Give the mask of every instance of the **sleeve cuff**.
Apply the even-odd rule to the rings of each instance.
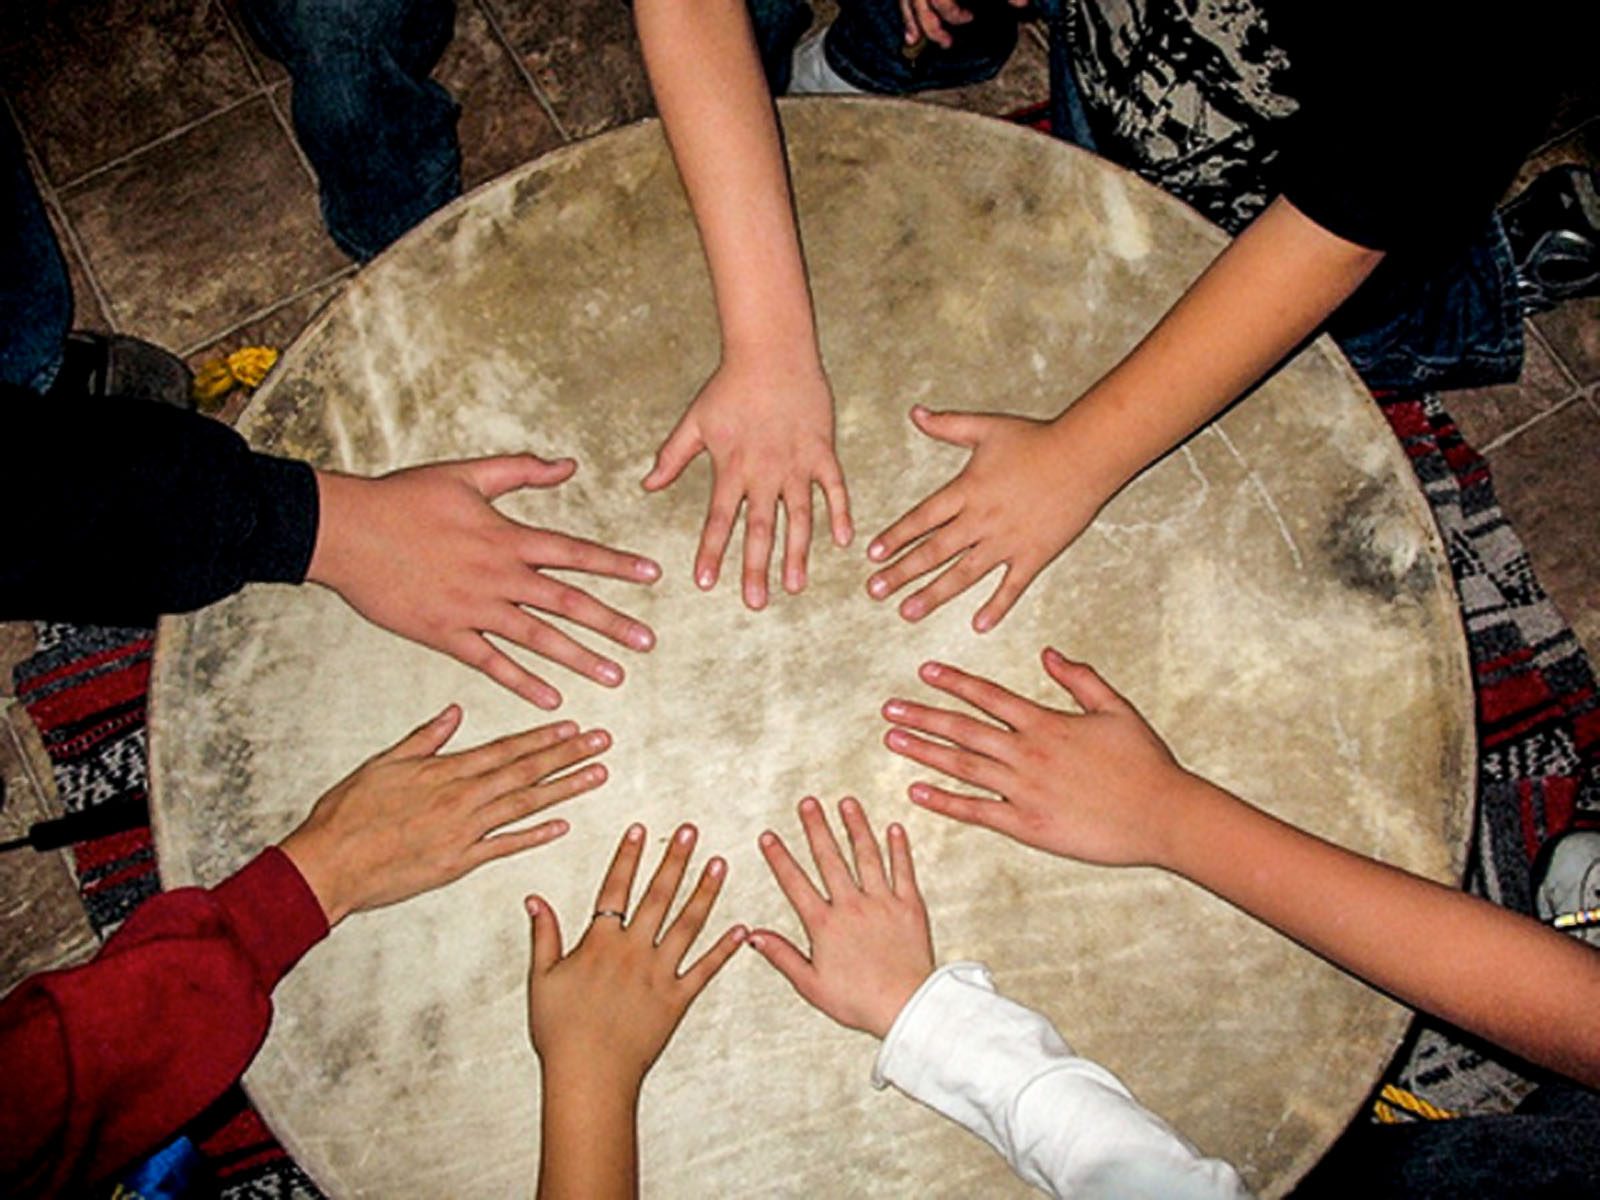
[[[930,1002],[928,998],[933,993],[947,994],[965,984],[992,994],[996,992],[990,973],[984,964],[967,961],[956,961],[937,968],[922,984],[902,1009],[882,1043],[874,1064],[871,1081],[874,1088],[881,1090],[905,1076],[924,1056],[921,1048],[937,1037],[944,1022],[943,1010],[949,1008],[937,999]]]
[[[250,456],[258,497],[257,521],[250,537],[250,549],[247,560],[247,578],[254,582],[302,583],[314,552],[319,516],[318,492],[314,470],[304,462],[255,453]]]
[[[328,933],[329,926],[317,898],[288,856],[275,846],[265,850],[240,871],[213,889],[213,896],[234,930],[240,948],[252,959],[263,987],[270,992],[299,959]]]

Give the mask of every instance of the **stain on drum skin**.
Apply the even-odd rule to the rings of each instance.
[[[977,638],[967,622],[992,582],[914,627],[865,597],[865,535],[847,552],[816,544],[808,591],[748,614],[728,579],[706,596],[688,578],[710,481],[703,461],[661,496],[638,488],[658,445],[718,359],[718,338],[700,247],[658,126],[647,123],[563,149],[465,197],[367,267],[305,332],[240,422],[257,446],[370,473],[445,457],[529,450],[577,457],[580,473],[562,489],[507,497],[507,513],[658,556],[666,577],[651,590],[605,580],[584,585],[658,630],[653,654],[623,653],[629,681],[613,693],[556,670],[569,718],[615,732],[607,787],[564,806],[569,837],[407,904],[350,919],[279,987],[275,1028],[246,1081],[253,1099],[317,1181],[336,1196],[527,1195],[537,1162],[537,1070],[525,1037],[526,893],[538,889],[576,931],[620,829],[638,818],[657,840],[686,818],[731,866],[718,920],[794,926],[754,847],[761,828],[794,831],[798,796],[858,794],[878,826],[897,818],[910,827],[942,957],[985,959],[1006,991],[1052,1015],[1076,1050],[1102,1060],[1207,1152],[1231,1158],[1266,1197],[1284,1193],[1353,1116],[1405,1028],[1404,1011],[1198,890],[1154,872],[1076,866],[910,808],[904,790],[920,773],[881,748],[880,703],[894,693],[927,698],[916,664],[942,657],[1058,704],[1036,658],[1045,643],[1094,662],[1147,712],[1186,763],[1322,835],[1443,880],[1460,870],[1474,768],[1469,677],[1450,576],[1424,500],[1382,415],[1329,345],[1317,342],[1217,424],[1138,479],[1039,580],[998,631]],[[1127,352],[1223,244],[1222,234],[1130,175],[1030,131],[908,102],[802,101],[782,108],[856,528],[872,534],[955,472],[963,453],[920,437],[905,417],[912,403],[1049,415]],[[451,699],[465,706],[463,746],[546,719],[469,670],[367,625],[322,589],[265,586],[161,626],[153,688],[152,751],[158,848],[167,885],[216,880],[293,826],[317,794]],[[644,1193],[652,1197],[840,1195],[914,1197],[1030,1195],[985,1146],[926,1110],[867,1086],[874,1044],[809,1012],[755,955],[739,955],[707,992],[650,1078],[642,1114]]]

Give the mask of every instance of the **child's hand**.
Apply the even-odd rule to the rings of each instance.
[[[778,883],[801,920],[810,943],[809,959],[781,934],[765,929],[751,934],[750,943],[785,976],[802,998],[844,1026],[884,1037],[911,996],[933,970],[933,953],[927,916],[916,883],[907,835],[898,823],[888,826],[889,873],[860,803],[849,797],[840,802],[840,812],[851,843],[854,875],[841,852],[818,801],[808,796],[799,806],[800,818],[824,888],[820,892],[774,832],[762,833],[759,845]]]
[[[600,889],[592,918],[577,946],[563,958],[560,928],[551,906],[534,896],[527,899],[533,940],[528,1003],[531,1040],[553,1089],[571,1086],[614,1088],[635,1093],[694,999],[744,940],[745,929],[735,925],[682,974],[679,968],[706,921],[726,875],[726,861],[712,857],[676,920],[666,921],[698,834],[692,825],[678,828],[632,918],[624,919],[645,839],[645,828],[636,824],[627,829]]]
[[[1002,581],[974,618],[973,627],[981,633],[997,625],[1035,576],[1086,528],[1115,489],[1100,488],[1078,477],[1056,425],[1025,418],[966,413],[935,413],[919,406],[912,409],[912,420],[927,436],[972,450],[959,476],[914,507],[870,543],[867,556],[875,563],[887,563],[897,554],[905,554],[870,577],[867,590],[874,599],[884,599],[908,583],[949,563],[948,569],[901,603],[899,611],[906,620],[917,621],[972,585],[996,566],[1006,564]]]
[[[561,772],[609,747],[610,735],[599,729],[580,736],[576,724],[565,722],[498,739],[469,751],[447,755],[438,753],[460,725],[461,710],[453,704],[434,719],[367,762],[325,794],[282,846],[316,895],[332,926],[349,913],[389,905],[451,882],[488,861],[550,842],[568,831],[565,820],[546,821],[527,829],[496,833],[502,827],[603,784],[608,774],[599,763],[556,777]]]
[[[745,506],[746,520],[742,596],[748,608],[760,610],[767,603],[769,567],[780,500],[784,508],[786,539],[782,571],[783,587],[794,594],[805,587],[812,526],[812,485],[820,483],[827,501],[834,543],[844,547],[852,538],[847,491],[833,445],[833,397],[826,378],[815,358],[791,369],[773,369],[768,364],[742,360],[725,362],[706,384],[663,445],[642,486],[653,492],[669,486],[703,449],[712,456],[713,482],[709,508],[694,568],[697,586],[708,590],[715,585],[741,504]]]
[[[518,489],[560,485],[577,469],[571,460],[546,462],[532,455],[509,455],[409,468],[371,479],[318,471],[321,517],[308,578],[332,588],[368,620],[470,666],[539,707],[551,709],[561,704],[560,692],[495,646],[486,635],[494,635],[612,688],[623,682],[623,668],[535,614],[552,613],[640,652],[650,650],[656,641],[650,628],[545,571],[570,570],[648,584],[660,576],[652,560],[553,531],[523,525],[497,512],[491,501]]]
[[[1037,705],[991,682],[940,664],[926,664],[920,673],[924,681],[993,717],[1001,728],[962,714],[895,699],[885,704],[883,714],[897,726],[884,738],[890,750],[1002,797],[996,800],[963,795],[920,781],[909,789],[913,803],[961,821],[986,826],[1033,846],[1073,858],[1110,865],[1163,864],[1170,813],[1162,811],[1176,788],[1201,782],[1184,770],[1135,708],[1085,664],[1071,662],[1051,648],[1043,653],[1044,669],[1084,710],[1082,716]]]

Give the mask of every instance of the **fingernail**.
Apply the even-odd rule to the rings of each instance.
[[[735,943],[744,943],[750,936],[747,929],[743,926],[739,925],[730,930],[730,936]]]
[[[792,594],[800,592],[804,586],[804,578],[801,572],[796,569],[787,573],[785,579],[785,585],[787,590]]]
[[[901,731],[897,729],[889,732],[886,736],[886,743],[893,749],[903,749],[908,743],[907,736]]]
[[[812,797],[806,797],[800,803],[799,808],[802,813],[810,814],[819,810],[820,806],[817,800]]]
[[[990,616],[984,613],[980,613],[974,618],[973,625],[975,631],[981,634],[989,631],[994,622]]]
[[[887,581],[881,578],[875,577],[869,581],[868,590],[870,595],[878,599],[882,599],[888,593],[889,587]]]
[[[909,790],[910,798],[916,802],[925,802],[928,798],[930,793],[926,787],[921,785],[913,785]]]
[[[634,625],[629,630],[626,636],[627,643],[639,650],[650,650],[656,642],[653,632],[646,627],[639,625]]]
[[[868,557],[875,561],[884,559],[885,554],[885,547],[883,543],[879,541],[875,541],[869,545],[868,552]]]
[[[840,808],[842,812],[853,814],[857,813],[860,809],[859,803],[852,797],[844,797],[840,803]]]
[[[653,561],[640,559],[635,561],[633,570],[636,577],[642,580],[652,581],[660,577],[661,567]]]
[[[536,915],[540,909],[539,901],[534,897],[525,897],[525,909],[530,916]]]
[[[930,662],[923,665],[921,673],[925,679],[934,679],[939,677],[943,671],[939,664]]]
[[[612,686],[620,684],[623,678],[623,670],[616,664],[607,662],[601,664],[596,668],[595,675],[602,682]]]
[[[556,726],[553,732],[558,738],[565,739],[570,738],[578,732],[578,726],[575,722],[569,721],[563,721]]]
[[[758,950],[764,949],[766,944],[765,939],[761,934],[749,934],[748,939],[749,945]]]
[[[540,707],[551,710],[560,706],[561,700],[560,694],[552,689],[547,689],[536,692],[534,702]]]
[[[557,820],[550,823],[548,827],[552,838],[563,836],[570,830],[570,825],[564,820]]]
[[[775,834],[770,831],[765,831],[757,837],[759,844],[765,848],[770,848],[776,844],[777,839]]]
[[[714,572],[709,568],[705,568],[698,573],[696,581],[698,586],[703,590],[708,590],[713,586],[715,579]]]
[[[456,708],[456,705],[452,703],[433,718],[432,724],[441,724],[451,719]]]
[[[605,781],[608,776],[607,769],[602,765],[596,765],[586,769],[585,773],[588,780],[597,784]]]
[[[626,831],[626,839],[631,842],[637,842],[641,840],[645,834],[645,830],[642,824],[634,823]]]
[[[765,589],[754,585],[747,585],[744,592],[746,604],[753,609],[760,609],[766,604],[766,596]]]
[[[726,870],[726,862],[720,858],[712,859],[707,868],[708,874],[714,878],[718,878],[722,877]]]
[[[888,832],[891,837],[897,838],[901,838],[905,837],[905,832],[904,827],[897,823],[893,823],[888,828]]]
[[[906,620],[913,621],[920,619],[925,610],[924,603],[918,600],[909,600],[900,607],[900,613]]]
[[[609,736],[607,732],[602,730],[596,730],[587,735],[584,740],[585,746],[594,749],[600,749],[609,744]]]
[[[905,716],[907,711],[905,706],[902,702],[895,700],[887,703],[884,707],[883,711],[886,716],[893,719],[899,719]]]
[[[686,825],[678,830],[675,835],[676,842],[680,845],[688,845],[694,840],[696,831],[692,826]]]
[[[1044,652],[1044,656],[1047,662],[1054,664],[1063,664],[1067,661],[1063,655],[1052,647],[1047,647]]]

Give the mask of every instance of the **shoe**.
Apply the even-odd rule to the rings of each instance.
[[[825,25],[805,36],[797,45],[791,58],[791,79],[788,95],[860,95],[866,93],[843,78],[828,63],[824,50],[824,38],[830,26]]]
[[[1518,295],[1527,315],[1546,311],[1567,300],[1600,294],[1600,195],[1594,170],[1569,164],[1546,171],[1501,210],[1501,217],[1513,254]]]
[[[1536,885],[1535,902],[1539,917],[1550,924],[1565,915],[1578,914],[1600,909],[1600,831],[1573,831],[1560,836],[1547,848],[1543,872]],[[1572,926],[1566,931],[1587,943],[1600,947],[1600,919],[1592,923]]]
[[[185,409],[195,408],[192,392],[193,375],[182,360],[159,346],[130,336],[73,331],[66,339],[61,367],[48,395],[68,397],[126,397],[157,402]]]

